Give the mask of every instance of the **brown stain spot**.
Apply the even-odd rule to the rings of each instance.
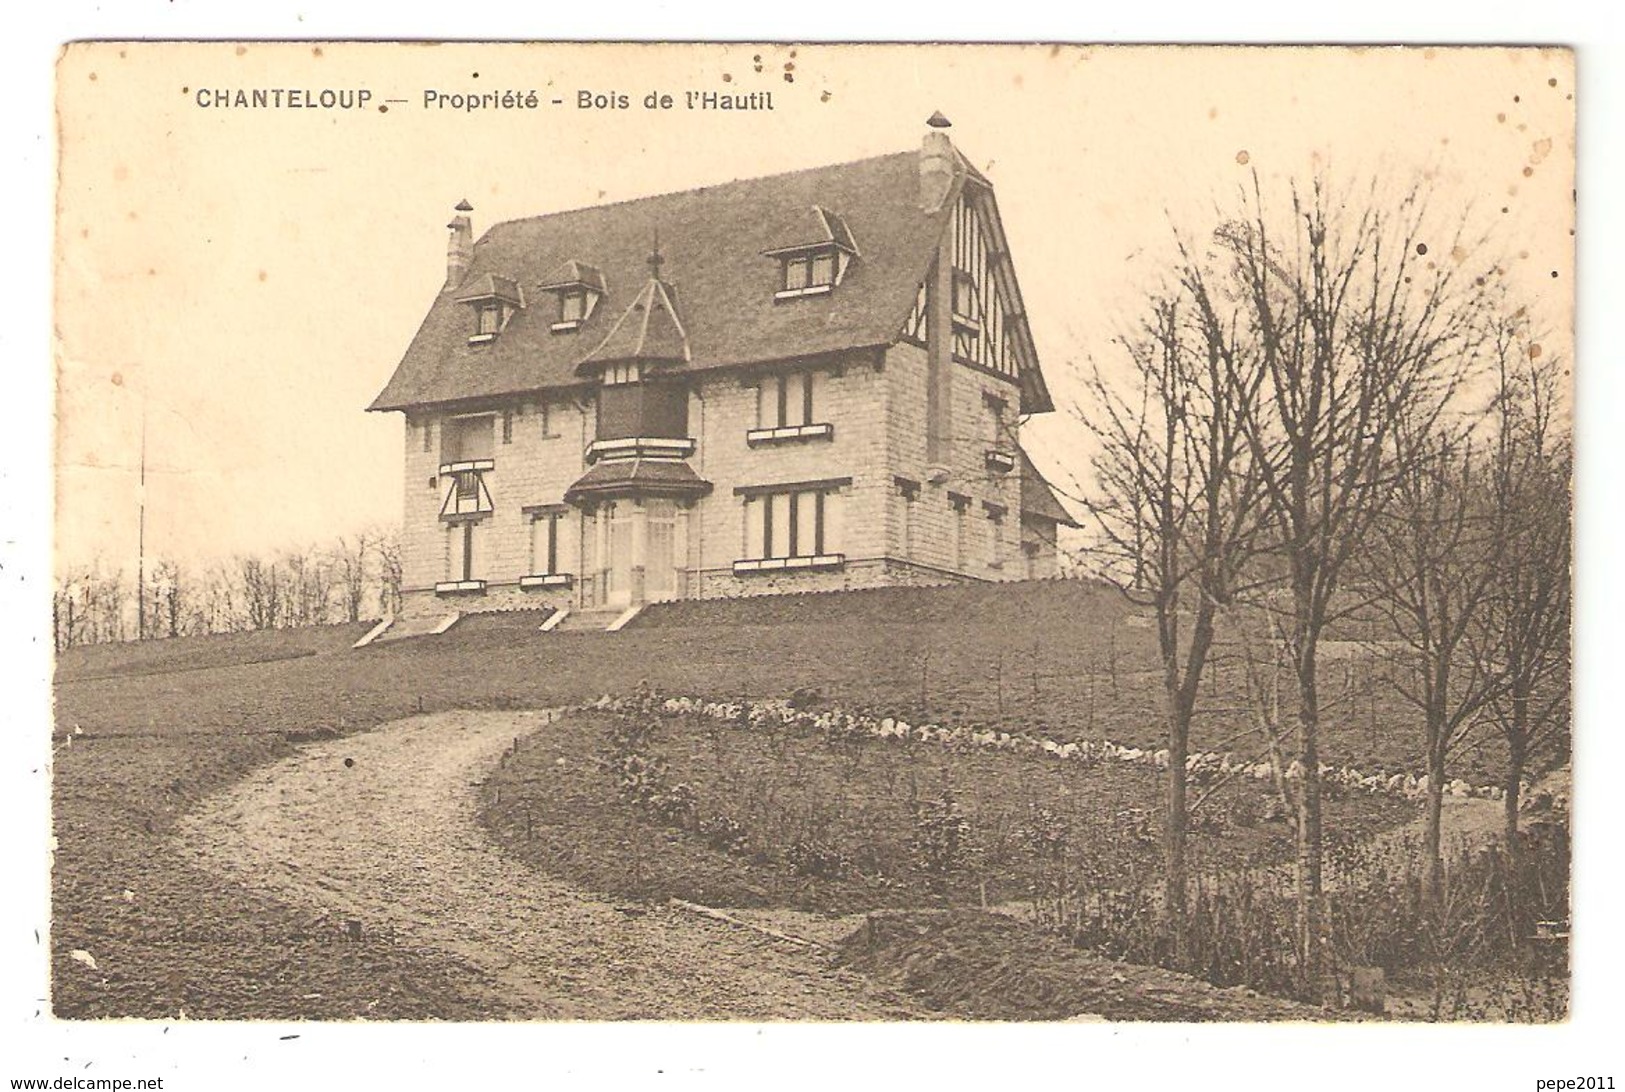
[[[1558,80],[1554,77],[1548,79],[1548,86],[1554,88],[1558,85]]]
[[[122,386],[124,382],[124,379],[121,372],[115,371],[111,377],[111,381],[114,386]]]
[[[155,268],[149,267],[147,271],[147,274],[149,277],[157,275],[157,271]]]
[[[268,272],[262,269],[258,271],[257,278],[259,282],[263,283],[267,281],[268,277]]]
[[[1559,274],[1557,270],[1552,270],[1550,275],[1554,279],[1558,278]]]
[[[114,166],[113,177],[115,181],[120,182],[126,181],[129,176],[129,170],[127,166],[123,164],[118,164]]]
[[[723,73],[721,77],[722,81],[726,83],[732,82],[733,76],[729,73]]]
[[[1013,85],[1018,88],[1022,87],[1024,84],[1024,78],[1021,73],[1016,73],[1013,77]]]
[[[797,55],[797,50],[791,49],[789,52],[789,56],[794,59]]]
[[[1534,171],[1532,167],[1526,166],[1522,169],[1522,173],[1525,178],[1532,177]]]
[[[1534,343],[1529,347],[1528,354],[1531,360],[1537,359],[1543,354],[1543,347],[1538,343]]]
[[[189,86],[183,86],[180,92],[184,95],[189,94],[190,92]]]
[[[794,74],[791,72],[784,72],[783,77],[784,81],[788,83],[794,83]]]
[[[1208,111],[1207,115],[1209,120],[1215,120],[1218,115],[1218,110],[1216,106],[1211,106]]]
[[[1423,49],[1423,60],[1433,60],[1436,56],[1436,49],[1430,47]]]
[[[1055,58],[1059,56],[1061,51],[1061,46],[1058,44],[1052,44],[1049,51],[1050,58]]]
[[[378,109],[380,113],[387,114],[388,112],[388,108],[387,104],[380,104]]]
[[[138,214],[135,210],[129,210],[127,213],[127,219],[133,222],[139,219]]]
[[[127,59],[127,51],[123,49],[119,49],[118,55],[120,59]],[[1553,84],[1555,87],[1555,80]]]
[[[795,69],[795,65],[793,62],[787,61],[783,67],[786,72],[793,72]]]
[[[1457,245],[1452,248],[1451,254],[1452,260],[1459,264],[1465,261],[1469,254],[1464,247]]]
[[[1513,97],[1513,101],[1515,104],[1521,102],[1521,97],[1515,94]]]
[[[98,75],[95,71],[91,71],[88,75],[89,81],[94,82],[98,80]]]
[[[244,56],[248,51],[246,46],[242,45],[238,45],[235,49],[235,55],[239,57]]]
[[[1519,255],[1520,259],[1528,259],[1530,256],[1530,252],[1526,249],[1520,251]]]
[[[1236,153],[1235,160],[1238,165],[1247,165],[1250,161],[1250,156],[1247,150],[1243,149]]]
[[[1424,256],[1428,254],[1429,249],[1426,243],[1418,243],[1415,248],[1416,252],[1419,256]]]
[[[1538,164],[1551,153],[1553,141],[1550,137],[1537,140],[1532,144],[1531,164]]]
[[[312,57],[319,59],[324,56],[324,50],[319,46],[314,46],[312,49]]]
[[[1500,112],[1496,114],[1496,119],[1498,123],[1505,123],[1507,116],[1504,112]]]
[[[831,100],[832,94],[828,89],[821,92],[820,101],[826,103]]]
[[[81,229],[81,239],[88,239],[91,233],[90,229],[87,227]]]

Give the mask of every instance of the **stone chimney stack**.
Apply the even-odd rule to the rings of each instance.
[[[447,251],[447,273],[443,291],[453,291],[465,278],[472,258],[473,244],[472,222],[468,214],[474,210],[465,198],[455,206],[456,215],[447,226],[450,232]]]
[[[920,155],[920,206],[923,211],[936,212],[941,208],[951,189],[954,173],[954,155],[952,145],[946,131],[952,123],[939,112],[935,112],[927,122],[928,130],[923,140]]]

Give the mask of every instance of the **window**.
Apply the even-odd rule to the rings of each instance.
[[[797,373],[786,373],[764,377],[758,387],[757,422],[759,428],[777,428],[810,424],[814,423],[814,374],[810,371]]]
[[[821,386],[813,370],[764,375],[757,384],[757,427],[747,432],[747,441],[751,446],[797,440],[833,438],[833,425],[818,422],[815,413],[816,396]]]
[[[511,444],[513,439],[513,432],[514,412],[510,409],[503,411],[502,418],[502,427],[501,431],[503,444]]]
[[[585,289],[567,291],[560,293],[560,323],[572,323],[579,324],[587,317],[587,295]]]
[[[827,293],[839,282],[844,264],[833,247],[825,249],[802,250],[781,256],[782,280],[778,298]]]
[[[988,567],[993,568],[1001,568],[1003,563],[1002,551],[1003,529],[1007,510],[1004,506],[990,502],[984,501],[983,508],[988,520]]]
[[[975,279],[972,274],[960,269],[954,269],[952,282],[953,292],[952,309],[955,326],[979,333],[982,317],[982,309]]]
[[[735,572],[806,568],[833,568],[845,563],[840,547],[844,531],[844,497],[841,489],[850,482],[843,480],[838,483],[811,483],[806,487],[788,487],[781,490],[748,491],[743,500],[744,518],[743,559],[735,564]]]
[[[954,568],[963,570],[967,563],[967,529],[970,498],[964,494],[949,492],[948,497],[954,512]]]
[[[501,304],[493,303],[480,306],[477,310],[477,324],[476,335],[483,337],[493,337],[501,330],[503,317],[503,308]]]
[[[433,422],[429,420],[425,420],[421,423],[422,435],[422,452],[427,453],[432,450]]]
[[[557,438],[559,434],[554,429],[554,421],[550,403],[544,401],[536,405],[536,415],[539,419],[541,436],[545,439]]]
[[[642,380],[642,365],[637,362],[610,364],[603,373],[603,384],[608,385],[621,385],[637,383]]]
[[[559,573],[559,538],[564,512],[554,510],[533,515],[531,529],[531,574],[550,575]]]
[[[449,418],[444,423],[442,429],[441,464],[451,464],[492,459],[494,451],[493,437],[495,422],[495,415],[484,414],[475,416]]]
[[[903,501],[901,533],[901,552],[905,558],[913,556],[915,532],[915,508],[920,496],[920,483],[903,477],[895,477],[894,482]]]

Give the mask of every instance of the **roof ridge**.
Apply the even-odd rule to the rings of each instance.
[[[917,155],[913,148],[893,152],[762,175],[741,176],[728,180],[611,201],[576,206],[496,222],[490,225],[482,235],[482,240],[498,229],[574,213],[612,209],[677,196],[715,190],[748,183],[771,181],[882,160]]]

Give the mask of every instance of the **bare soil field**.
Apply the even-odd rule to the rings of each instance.
[[[296,901],[224,878],[174,850],[179,821],[245,775],[404,717],[445,711],[543,709],[651,684],[668,692],[771,698],[809,687],[850,707],[964,723],[1024,725],[1058,739],[1113,739],[1132,746],[1155,744],[1159,731],[1148,631],[1116,593],[1084,582],[1061,581],[986,589],[923,589],[655,607],[619,634],[538,634],[534,616],[470,617],[446,634],[350,651],[365,625],[170,640],[67,651],[57,661],[53,745],[53,1010],[61,1017],[135,1016],[373,1018],[463,1018],[510,1015],[477,968],[453,952],[398,943],[388,921],[365,929],[359,943]],[[1329,725],[1326,760],[1413,767],[1415,730],[1402,710],[1349,698]],[[1247,717],[1224,672],[1197,723],[1196,746],[1227,747]],[[561,868],[565,881],[614,895],[613,883],[588,884]],[[97,970],[70,957],[76,949],[92,954]],[[784,902],[770,889],[762,905]]]
[[[530,1019],[659,1019],[838,1020],[907,1018],[914,1010],[858,974],[831,968],[802,949],[670,907],[616,904],[530,869],[495,850],[475,825],[475,785],[517,735],[529,734],[546,714],[445,713],[402,721],[339,742],[306,746],[295,756],[254,772],[186,817],[177,830],[177,851],[203,869],[296,907],[369,932],[382,929],[401,949],[449,954],[472,971],[468,983],[492,1013]]]

